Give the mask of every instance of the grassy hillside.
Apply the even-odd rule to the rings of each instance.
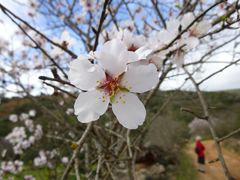
[[[159,145],[164,144],[167,146],[170,143],[179,139],[188,138],[189,136],[189,130],[187,126],[189,122],[191,122],[194,117],[187,113],[180,110],[183,107],[191,109],[201,115],[202,110],[198,99],[196,93],[192,92],[168,91],[166,92],[159,92],[152,101],[148,105],[149,110],[147,120],[144,125],[151,124],[147,140]],[[56,121],[49,117],[48,113],[52,113],[58,116],[62,115],[66,118],[58,120],[67,121],[73,125],[79,125],[79,124],[75,117],[64,116],[66,109],[73,106],[74,99],[69,98],[65,100],[65,104],[61,106],[58,105],[64,98],[60,95],[56,96],[46,96],[36,97],[37,103],[30,98],[18,99],[20,98],[4,99],[0,107],[0,137],[5,136],[10,131],[11,127],[7,120],[9,115],[13,113],[18,114],[22,112],[26,112],[31,109],[36,109],[38,113],[36,120],[37,121],[49,123]],[[205,92],[204,95],[208,103],[212,117],[217,120],[215,123],[218,135],[221,136],[240,126],[240,90],[233,90],[235,91],[211,92]],[[162,109],[158,117],[152,123],[151,120],[154,114],[160,109]]]
[[[197,95],[193,92],[173,91],[169,91],[165,92],[158,92],[154,99],[148,104],[148,115],[144,126],[150,126],[143,143],[147,145],[156,145],[161,148],[164,153],[165,159],[176,159],[177,166],[174,168],[171,166],[165,168],[173,170],[176,174],[177,179],[188,179],[194,176],[195,171],[190,170],[186,171],[191,164],[185,154],[181,153],[184,146],[191,137],[189,131],[188,124],[193,120],[193,116],[180,110],[183,107],[191,109],[201,115],[202,111]],[[23,112],[27,112],[31,109],[35,109],[37,111],[37,115],[34,121],[39,123],[48,128],[44,128],[44,134],[48,134],[47,130],[52,131],[57,126],[63,127],[59,133],[66,134],[67,138],[68,127],[64,125],[67,120],[69,126],[77,126],[79,129],[84,128],[84,125],[78,122],[75,116],[66,115],[65,111],[70,107],[73,107],[74,99],[70,98],[65,98],[60,94],[56,96],[40,96],[33,99],[29,98],[22,98],[4,99],[0,107],[0,138],[5,137],[12,129],[15,124],[8,121],[9,114],[19,114]],[[211,114],[214,120],[215,127],[219,138],[240,126],[240,91],[235,91],[211,92],[205,92],[204,95],[209,105]],[[62,146],[66,146],[65,154],[69,154],[71,152],[70,145],[62,144],[53,139],[52,141],[44,137],[35,148],[28,152],[26,157],[22,158],[30,160],[37,156],[38,151],[43,143],[47,149]],[[157,118],[152,121],[152,117],[160,110],[161,110]],[[65,103],[61,105],[58,104],[64,99]],[[204,136],[209,137],[208,133]],[[240,138],[240,135],[235,136]],[[30,162],[29,166],[32,166]]]

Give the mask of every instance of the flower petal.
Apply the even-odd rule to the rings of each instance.
[[[135,51],[138,56],[138,60],[146,59],[153,51],[153,50],[143,46],[143,47],[140,48]]]
[[[200,36],[208,32],[211,27],[211,24],[207,21],[204,20],[200,22],[196,25],[196,30],[198,35]]]
[[[186,29],[194,20],[195,18],[193,13],[192,12],[188,12],[190,13],[187,13],[183,15],[181,20],[182,30]]]
[[[125,87],[130,91],[133,92],[142,93],[147,91],[155,87],[158,81],[158,74],[156,66],[152,64],[142,65],[144,64],[137,64],[139,65],[134,64],[130,64],[127,71],[123,76],[121,81],[121,85]]]
[[[174,57],[170,58],[170,62],[171,61],[175,64],[176,64],[178,68],[182,67],[183,63],[184,65],[185,52],[180,50],[179,50],[172,56]]]
[[[123,51],[119,56],[119,60],[122,60],[126,62],[126,64],[128,63],[135,62],[139,60],[138,56],[135,52],[129,51]],[[126,66],[125,67],[124,71],[125,69],[126,71]],[[122,73],[121,71],[120,75]]]
[[[75,115],[78,115],[78,120],[83,123],[87,123],[98,119],[99,117],[105,113],[108,107],[109,101],[110,101],[109,97],[104,94],[104,93],[97,90],[93,90],[93,91],[86,92],[79,94],[78,98],[76,100],[74,105]]]
[[[199,45],[200,42],[198,38],[196,37],[189,37],[187,38],[186,39],[186,43],[187,47],[191,49],[192,48],[194,48]]]
[[[119,75],[123,72],[125,71],[128,59],[125,59],[127,50],[127,48],[124,44],[124,43],[119,40],[115,39],[112,40],[107,42],[103,45],[103,46],[101,51],[96,53],[97,55],[98,53],[99,60],[106,72],[110,75],[114,77]]]
[[[105,79],[105,73],[101,67],[97,64],[92,64],[88,59],[87,61],[87,57],[83,57],[82,59],[78,59],[71,62],[70,65],[70,70],[68,74],[68,77],[71,83],[82,90],[89,90],[93,89],[98,85],[99,81],[101,81]]]
[[[135,94],[126,92],[119,92],[115,97],[115,98],[112,104],[112,108],[113,112],[117,118],[120,124],[129,129],[135,129],[140,125],[142,125],[144,121],[146,116],[146,112],[145,108],[143,104]]]
[[[172,34],[174,34],[176,36],[179,32],[180,25],[181,25],[179,20],[177,19],[173,19],[169,20],[167,23],[166,21],[167,31],[170,32]],[[163,38],[165,38],[164,35]]]

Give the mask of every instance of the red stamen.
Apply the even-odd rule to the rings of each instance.
[[[106,80],[100,83],[100,84],[99,88],[104,90],[109,96],[112,96],[119,90],[120,86],[120,79],[119,77],[115,78],[111,77],[110,75],[106,74]]]
[[[133,44],[128,48],[128,51],[132,51],[134,52],[140,47],[138,47]]]

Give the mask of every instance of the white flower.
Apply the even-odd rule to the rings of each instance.
[[[124,20],[126,21],[121,21],[120,23],[120,27],[123,29],[127,29],[131,32],[135,31],[135,26],[133,21],[131,20]]]
[[[27,128],[30,132],[33,132],[34,130],[34,125],[32,120],[28,119],[24,121],[24,123]]]
[[[74,110],[72,108],[68,108],[66,111],[66,114],[70,115],[74,113]]]
[[[24,178],[24,180],[35,180],[35,178],[31,175],[25,175]]]
[[[195,118],[188,124],[189,130],[190,128],[190,133],[194,133],[204,131],[202,130],[206,130],[210,127],[208,127],[209,125],[207,121],[205,120],[200,119],[196,118]]]
[[[189,48],[195,48],[199,43],[199,38],[202,34],[203,35],[208,32],[211,27],[211,25],[208,21],[202,20],[202,21],[194,23],[188,30],[187,32],[183,34],[183,38],[184,38],[186,43]],[[190,24],[191,23],[194,21],[195,17],[193,14],[194,13],[186,13],[188,14],[184,14],[181,20],[181,24],[183,29],[187,28]]]
[[[36,16],[36,12],[38,7],[39,6],[37,1],[35,0],[28,0],[28,6],[29,4],[28,11],[28,15],[32,17],[35,16]]]
[[[63,31],[61,35],[60,39],[56,38],[53,39],[53,41],[61,45],[62,47],[67,48],[72,47],[70,46],[74,45],[75,41],[75,39],[71,37],[69,33],[67,32],[69,31]],[[51,52],[51,55],[54,57],[56,57],[64,53],[64,51],[58,47],[57,46],[53,46],[53,48]]]
[[[74,133],[70,131],[68,134],[71,138],[75,138],[75,134]]]
[[[174,53],[170,59],[172,63],[176,64],[179,69],[184,63],[184,60],[186,52],[185,52],[183,48],[180,48],[176,50],[175,49]]]
[[[59,103],[60,106],[63,106],[64,105],[64,101],[62,99]]]
[[[9,116],[9,120],[12,122],[17,122],[18,120],[18,116],[16,114],[12,114]]]
[[[30,117],[35,117],[36,115],[36,110],[32,109],[33,110],[30,110],[28,114],[29,114]]]
[[[131,32],[129,30],[125,29],[124,30],[120,29],[120,30],[116,35],[117,37],[116,38],[122,41],[123,41],[123,42],[127,47],[129,52],[130,51],[135,51],[141,47],[146,43],[146,40],[144,36],[142,35],[135,35]]]
[[[164,58],[160,55],[152,55],[148,57],[147,58],[145,61],[148,61],[146,62],[151,63],[155,65],[158,71],[159,70],[160,70],[162,66]]]
[[[40,151],[39,153],[39,157],[36,157],[34,160],[34,166],[39,167],[43,166],[47,164],[47,157],[44,151]]]
[[[26,149],[30,147],[31,146],[31,142],[27,140],[25,140],[21,143],[22,149]]]
[[[20,116],[20,120],[23,121],[24,121],[29,118],[29,115],[25,113],[22,113]]]
[[[28,139],[28,141],[32,144],[34,144],[35,140],[35,137],[34,136],[30,136]]]
[[[86,11],[90,11],[94,10],[95,6],[94,5],[94,0],[80,0],[80,4]]]
[[[142,125],[146,115],[146,111],[144,106],[135,93],[143,93],[153,88],[158,83],[158,73],[156,68],[153,64],[143,65],[128,65],[129,62],[137,61],[137,53],[128,51],[126,46],[120,41],[115,39],[105,43],[100,52],[96,53],[98,58],[99,64],[92,64],[88,59],[88,57],[81,57],[81,59],[74,60],[70,64],[69,79],[72,84],[81,89],[87,91],[79,94],[74,106],[76,116],[77,114],[79,122],[87,123],[99,119],[99,117],[105,113],[110,102],[112,105],[112,111],[116,116],[120,124],[129,129],[136,129],[138,125]]]
[[[8,149],[3,149],[1,152],[1,157],[4,158],[6,156],[7,150]]]
[[[69,160],[68,157],[63,157],[61,160],[61,161],[63,164],[67,164]]]
[[[48,151],[47,154],[48,154],[50,159],[52,159],[57,155],[60,153],[55,149],[51,150],[53,151]]]
[[[34,136],[36,140],[42,139],[40,138],[44,135],[43,134],[42,126],[38,124],[38,126],[37,124],[35,129]]]
[[[2,161],[1,164],[0,168],[3,173],[5,172],[8,173],[16,174],[22,171],[23,167],[23,162],[18,160],[13,161],[15,162],[11,161]]]
[[[24,165],[23,161],[16,160],[14,161],[15,169],[16,173],[21,172],[23,168],[23,163]]]
[[[79,15],[75,15],[74,18],[77,24],[79,24],[83,23],[86,17],[86,13],[82,13]]]

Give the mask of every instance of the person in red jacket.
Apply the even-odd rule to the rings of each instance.
[[[195,152],[196,152],[198,159],[198,170],[203,173],[205,173],[205,166],[204,168],[205,162],[205,152],[204,154],[205,148],[201,141],[201,137],[200,136],[196,136]]]

